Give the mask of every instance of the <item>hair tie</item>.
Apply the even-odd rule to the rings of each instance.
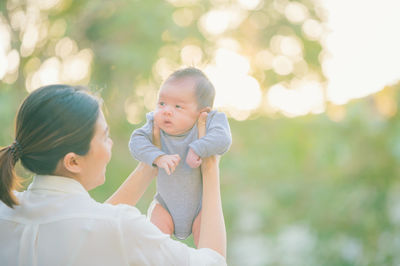
[[[15,163],[21,158],[22,154],[22,147],[17,140],[14,140],[14,141],[10,148],[11,150],[12,155]]]

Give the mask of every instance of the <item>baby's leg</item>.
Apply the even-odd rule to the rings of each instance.
[[[174,231],[174,226],[172,218],[168,211],[163,208],[159,203],[156,203],[150,217],[150,221],[155,225],[164,233],[170,235],[172,235]]]
[[[192,232],[195,246],[198,247],[199,238],[200,234],[200,230],[201,216],[201,210],[195,219],[192,226]]]

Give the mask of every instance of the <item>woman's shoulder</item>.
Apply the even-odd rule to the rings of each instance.
[[[89,212],[93,215],[100,217],[102,217],[108,219],[123,219],[129,217],[134,217],[143,215],[141,213],[136,207],[125,204],[111,205],[113,204],[105,203],[101,203],[96,201],[92,199],[90,206]]]

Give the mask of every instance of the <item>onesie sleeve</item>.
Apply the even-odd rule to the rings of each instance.
[[[166,154],[162,150],[155,146],[152,142],[152,135],[154,114],[151,112],[146,115],[147,122],[144,126],[133,131],[129,143],[129,149],[133,157],[139,161],[144,162],[149,165],[152,165],[155,159],[160,156]]]
[[[206,135],[203,137],[192,142],[189,146],[198,156],[203,157],[208,157],[214,155],[221,155],[227,151],[231,145],[232,141],[231,133],[227,117],[224,113],[214,111],[208,115],[207,119],[206,128]]]

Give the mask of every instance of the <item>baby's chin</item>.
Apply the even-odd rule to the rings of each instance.
[[[173,136],[181,135],[188,131],[189,130],[191,129],[185,130],[176,130],[175,128],[165,127],[160,127],[161,131],[162,130],[169,135],[175,135]]]

